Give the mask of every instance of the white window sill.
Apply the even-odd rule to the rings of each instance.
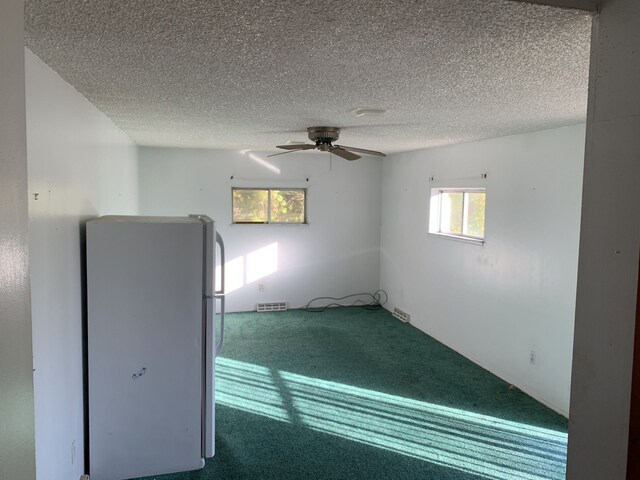
[[[235,227],[292,227],[304,227],[309,226],[309,223],[232,223],[228,226]]]
[[[427,235],[456,241],[478,245],[484,245],[485,241],[484,239],[462,236],[447,234],[435,232],[429,232]]]

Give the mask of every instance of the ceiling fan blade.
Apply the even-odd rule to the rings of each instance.
[[[336,147],[355,152],[372,155],[381,156],[385,156],[387,155],[381,152],[365,149],[347,146],[340,145],[336,145]]]
[[[329,148],[330,152],[342,158],[350,161],[355,160],[361,158],[360,156],[348,151],[344,149],[339,146],[333,146]]]
[[[316,144],[307,144],[301,143],[303,144],[291,144],[281,145],[275,146],[278,148],[288,150],[306,150],[316,148]]]
[[[307,150],[305,149],[297,148],[299,149],[292,150],[288,150],[286,151],[273,154],[267,156],[267,158],[275,156],[289,153],[293,153],[298,151]]]

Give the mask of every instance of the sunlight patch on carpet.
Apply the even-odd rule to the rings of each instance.
[[[219,356],[217,360],[217,377],[216,394],[217,402],[223,405],[289,423],[299,422],[311,429],[458,470],[475,474],[491,480],[548,480],[565,478],[567,434],[565,433],[449,407],[283,371],[276,370]]]
[[[272,419],[288,422],[292,422],[290,416],[284,405],[279,388],[275,385],[272,374],[268,368],[222,357],[217,357],[216,362],[216,403],[245,411],[251,413],[262,415]]]

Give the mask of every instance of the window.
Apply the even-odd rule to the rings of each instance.
[[[232,188],[232,223],[237,224],[306,224],[306,189],[262,188]]]
[[[429,233],[458,238],[475,243],[484,243],[485,227],[485,209],[486,193],[484,188],[433,188],[431,192],[430,219]]]

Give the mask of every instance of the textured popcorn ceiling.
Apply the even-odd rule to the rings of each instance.
[[[411,1],[335,0],[319,1],[283,0],[25,0],[26,45],[131,136],[137,144],[268,150],[287,141],[306,140],[306,126],[323,125],[344,127],[338,143],[390,153],[573,124],[585,120],[591,16],[584,12],[501,0],[415,0]],[[359,108],[389,109],[385,116],[357,117],[351,112]]]

